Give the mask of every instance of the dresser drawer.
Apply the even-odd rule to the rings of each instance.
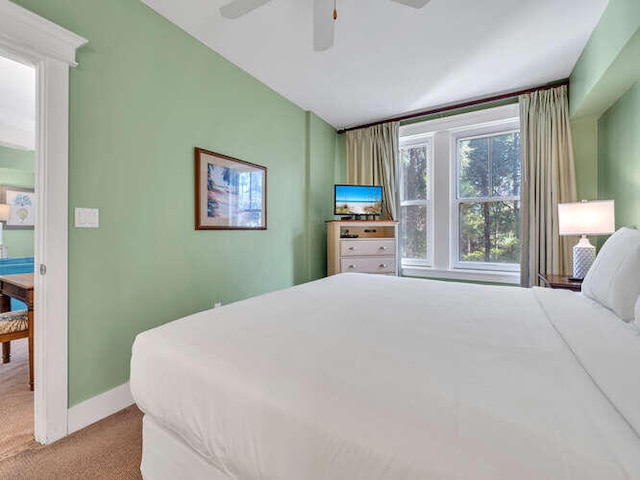
[[[378,239],[374,240],[359,240],[355,241],[351,240],[341,240],[340,253],[342,257],[353,256],[364,256],[387,255],[395,255],[395,240],[391,239]]]
[[[363,257],[341,258],[341,272],[372,273],[395,273],[396,269],[396,256],[384,257]]]

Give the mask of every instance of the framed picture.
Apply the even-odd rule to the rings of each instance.
[[[36,200],[33,188],[26,188],[7,186],[2,186],[0,194],[2,203],[10,205],[10,216],[5,225],[5,229],[30,229],[34,228],[36,212]]]
[[[248,229],[265,230],[267,226],[267,168],[224,155],[199,148],[195,148],[195,226],[196,230],[209,229]]]

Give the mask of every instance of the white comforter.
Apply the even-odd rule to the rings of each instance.
[[[640,380],[637,373],[640,362],[640,340],[637,333],[606,310],[597,307],[580,295],[558,290],[480,286],[357,274],[343,274],[194,315],[143,333],[136,338],[131,365],[131,388],[138,406],[233,479],[315,480],[514,479],[640,479],[640,441],[634,419],[640,412]],[[636,361],[620,372],[620,361]]]

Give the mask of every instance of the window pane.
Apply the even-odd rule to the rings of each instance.
[[[472,139],[464,139],[458,141],[458,166],[459,170],[458,189],[459,198],[488,197],[490,189],[489,166],[489,153],[490,137]]]
[[[428,226],[427,221],[427,205],[411,205],[401,207],[401,226],[402,224],[400,243],[400,250],[401,258],[406,259],[412,259],[425,261],[428,259],[427,250],[428,246],[427,241]]]
[[[520,226],[520,202],[506,201],[499,201],[495,202],[480,202],[460,204],[459,213],[460,242],[459,247],[459,261],[502,263],[516,264],[520,262],[520,242],[519,238]]]
[[[491,155],[491,166],[492,196],[520,196],[520,190],[521,169],[520,154],[520,135],[518,131],[506,134],[491,137],[490,149]]]
[[[429,154],[430,149],[428,142],[426,144],[403,147],[400,149],[401,173],[402,182],[401,189],[401,200],[424,200],[428,199]]]

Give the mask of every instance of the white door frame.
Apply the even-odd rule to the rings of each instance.
[[[68,300],[68,159],[69,67],[77,66],[75,59],[76,49],[87,43],[87,40],[7,0],[0,0],[0,54],[35,66],[37,74],[36,119],[36,155],[37,221],[34,233],[34,253],[36,269],[34,277],[34,370],[35,380],[34,411],[35,439],[41,443],[51,443],[67,434],[68,388],[67,342]]]

